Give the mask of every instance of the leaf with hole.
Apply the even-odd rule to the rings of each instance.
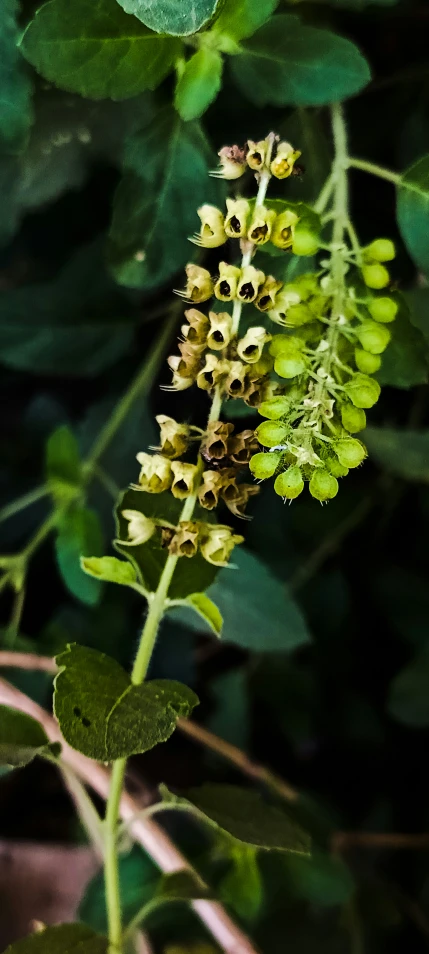
[[[34,719],[25,713],[1,704],[0,709],[0,766],[19,767],[29,764],[37,755],[52,754],[57,755],[59,748],[57,743],[50,743],[43,727]]]
[[[167,740],[174,731],[179,717],[187,717],[198,702],[198,698],[192,690],[178,682],[167,680],[152,680],[139,685],[132,684],[130,678],[123,668],[114,660],[100,652],[73,643],[55,659],[60,669],[55,681],[54,707],[56,716],[65,739],[71,746],[89,757],[99,761],[108,762],[147,751],[156,745]]]

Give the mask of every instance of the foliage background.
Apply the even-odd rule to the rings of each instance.
[[[353,219],[363,243],[378,235],[393,236],[398,248],[395,279],[412,307],[388,349],[382,375],[386,385],[366,436],[372,459],[342,483],[340,495],[325,508],[306,497],[285,508],[269,488],[256,499],[238,574],[220,572],[212,592],[225,617],[225,638],[218,644],[189,616],[165,622],[150,672],[153,676],[179,679],[196,689],[202,701],[197,718],[219,735],[271,766],[302,792],[301,809],[319,846],[311,862],[271,857],[234,864],[212,856],[191,827],[173,833],[222,886],[224,896],[267,952],[335,954],[427,949],[429,940],[428,865],[426,852],[350,848],[342,858],[329,852],[332,830],[423,832],[428,822],[428,786],[425,767],[429,724],[428,574],[429,482],[428,378],[429,298],[425,242],[411,259],[397,228],[393,186],[356,171],[351,174]],[[330,168],[329,112],[322,107],[263,101],[239,74],[239,58],[225,56],[221,92],[199,121],[184,121],[174,108],[174,77],[170,73],[156,89],[115,102],[101,95],[96,100],[58,89],[35,72],[14,45],[38,5],[5,0],[0,33],[0,272],[1,447],[0,494],[5,506],[44,481],[47,442],[57,427],[68,426],[86,457],[102,427],[157,343],[190,250],[186,238],[196,228],[195,206],[219,197],[219,185],[206,176],[219,146],[262,136],[272,127],[302,149],[305,175],[287,185],[288,198],[314,200]],[[179,313],[175,311],[137,397],[99,462],[103,472],[86,483],[86,506],[94,511],[45,540],[31,565],[15,647],[52,655],[71,640],[101,649],[129,666],[141,622],[140,602],[118,588],[103,588],[79,572],[78,556],[83,546],[104,553],[113,534],[112,492],[135,477],[135,453],[155,441],[153,414],[172,413],[180,420],[205,419],[205,395],[167,395],[158,388],[170,378],[163,359]],[[330,3],[280,3],[277,13],[297,13],[305,24],[327,28],[354,41],[370,62],[373,78],[361,95],[346,102],[352,153],[401,172],[429,150],[429,12],[423,0],[378,3],[334,0]],[[73,840],[80,837],[48,766],[36,764],[1,781],[0,794],[2,836]],[[237,781],[235,772],[176,733],[167,744],[135,760],[135,769],[152,785],[160,780],[179,787],[209,779]],[[2,552],[19,551],[50,511],[44,498],[2,523]],[[136,850],[124,863],[124,899],[131,912],[141,903],[154,875],[149,862]],[[160,942],[201,937],[201,929],[190,914],[156,925]],[[14,682],[45,705],[51,690],[47,676],[14,673]],[[99,882],[84,900],[84,916],[96,927],[104,926]],[[19,608],[8,590],[1,601],[6,644]],[[89,4],[79,0],[73,13],[85,23]],[[16,14],[16,38],[7,31]]]

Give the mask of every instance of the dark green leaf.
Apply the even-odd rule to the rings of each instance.
[[[25,143],[32,120],[31,88],[24,64],[17,49],[19,33],[16,20],[18,13],[18,0],[3,0],[0,21],[0,151],[14,152],[20,149]]]
[[[429,288],[416,288],[406,294],[406,302],[410,310],[409,316],[412,323],[421,333],[424,339],[421,350],[427,353],[429,346]]]
[[[108,948],[108,939],[97,934],[90,928],[82,924],[75,923],[71,924],[64,924],[48,927],[11,944],[3,954],[107,954]]]
[[[127,854],[119,856],[119,874],[121,898],[121,906],[124,924],[128,924],[141,908],[146,903],[152,899],[159,881],[159,869],[149,857],[147,853],[142,851],[140,847],[136,846]],[[107,931],[107,918],[105,904],[105,896],[104,873],[100,870],[90,882],[78,909],[78,916],[86,924],[90,925],[94,930],[102,932]]]
[[[259,107],[268,104],[280,106],[289,105],[324,105],[356,95],[371,79],[368,64],[357,48],[348,40],[328,31],[302,25],[296,16],[282,15],[274,17],[257,32],[245,46],[242,53],[233,59],[232,66],[235,79],[242,92]]]
[[[26,765],[36,756],[51,751],[51,747],[44,729],[37,721],[25,713],[1,704],[0,709],[0,766],[18,767]]]
[[[302,161],[305,171],[301,177],[292,177],[288,180],[287,191],[288,199],[314,202],[319,194],[330,172],[331,166],[331,152],[324,124],[318,112],[301,107],[293,112],[280,126],[278,131],[282,138],[296,146],[302,152],[302,160],[298,158],[298,165]]]
[[[399,226],[404,240],[410,254],[418,266],[425,272],[429,274],[429,156],[427,155],[415,163],[402,175],[397,194],[397,214]]]
[[[208,176],[209,170],[215,163],[199,124],[184,124],[173,110],[168,108],[161,111],[155,122],[136,133],[128,142],[125,158],[125,175],[116,192],[110,234],[110,259],[114,275],[120,283],[133,287],[152,289],[169,280],[190,258],[189,236],[198,228],[197,207],[205,202],[216,202],[221,194],[220,185]]]
[[[387,470],[407,480],[429,482],[429,431],[422,431],[402,430],[391,428],[384,428],[370,427],[365,430],[364,439],[371,457]]]
[[[308,854],[310,850],[310,838],[286,812],[264,801],[259,793],[233,785],[205,784],[203,786],[189,790],[183,798],[174,796],[162,785],[162,793],[164,800],[178,806],[190,805],[214,827],[226,832],[236,840],[258,848]]]
[[[210,891],[199,879],[195,873],[187,869],[183,869],[167,874],[163,875],[158,885],[155,897],[161,901],[184,901],[202,898],[208,898],[212,896]]]
[[[248,675],[245,668],[230,670],[215,679],[210,683],[210,690],[215,704],[215,708],[206,723],[208,728],[219,737],[245,751],[249,751],[250,737],[250,730],[252,722],[251,713],[251,700],[249,696],[248,681]],[[212,758],[212,753],[207,752],[206,757]]]
[[[188,716],[198,702],[197,697],[192,690],[180,683],[168,680],[153,680],[138,686],[132,684],[128,675],[116,661],[97,651],[74,644],[56,658],[61,669],[55,680],[54,708],[62,733],[69,744],[91,758],[101,761],[111,761],[147,751],[170,737],[174,730],[179,717]]]
[[[390,685],[388,703],[388,712],[395,719],[409,726],[420,728],[429,725],[429,695],[428,691],[429,679],[429,650],[425,648],[395,677]]]
[[[60,504],[73,499],[79,491],[82,480],[82,469],[78,445],[75,436],[67,426],[63,425],[56,429],[50,436],[46,446],[46,475],[49,486],[55,500]]]
[[[174,103],[176,109],[184,121],[188,121],[199,118],[206,110],[216,97],[221,87],[223,60],[218,51],[203,47],[188,60],[178,81],[175,92]]]
[[[284,859],[284,864],[289,892],[293,898],[303,899],[313,905],[328,907],[346,904],[352,896],[355,889],[354,881],[349,869],[342,859],[334,856],[325,851],[315,848],[310,857],[294,856],[290,855]]]
[[[71,4],[66,0],[51,0],[40,8],[27,28],[21,43],[23,54],[43,77],[64,89],[95,99],[109,98],[122,99],[136,95],[146,89],[154,89],[169,71],[180,48],[178,41],[152,33],[137,18],[127,16],[115,0],[76,0]]]
[[[388,385],[400,388],[409,388],[428,381],[428,364],[426,359],[427,349],[423,336],[411,323],[407,308],[403,305],[397,315],[395,320],[389,327],[392,336],[389,344],[382,357],[382,364],[377,376],[381,385]]]
[[[133,585],[137,580],[136,573],[134,568],[131,563],[109,556],[93,557],[82,558],[81,562],[82,568],[88,575],[105,582],[112,582],[123,585]]]
[[[126,12],[134,15],[156,33],[164,33],[177,36],[185,36],[195,33],[212,19],[220,0],[178,0],[138,0],[120,0],[121,5]]]
[[[187,597],[186,603],[202,617],[218,637],[222,633],[223,620],[218,608],[206,594],[202,593],[194,593]]]
[[[70,592],[78,599],[90,606],[97,604],[101,596],[102,589],[100,580],[86,574],[81,566],[81,557],[101,555],[103,551],[103,538],[99,518],[95,511],[81,506],[73,506],[64,513],[58,524],[58,533],[55,546],[57,562],[63,579]]]
[[[267,21],[278,5],[279,0],[232,0],[226,0],[212,30],[217,34],[222,34],[236,41],[249,37]]]

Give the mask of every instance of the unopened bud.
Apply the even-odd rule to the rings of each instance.
[[[376,321],[382,323],[390,323],[395,319],[398,309],[398,304],[392,297],[385,296],[373,298],[368,304],[368,309],[370,312],[372,318]]]
[[[390,280],[390,276],[388,271],[383,264],[377,263],[363,265],[362,270],[362,274],[363,280],[368,287],[377,290],[382,289],[388,285]]]
[[[394,259],[396,255],[395,244],[389,239],[381,238],[375,240],[363,250],[363,255],[365,260],[370,262],[373,261],[380,263],[388,262]]]
[[[219,169],[211,171],[210,175],[228,180],[234,180],[242,176],[246,169],[246,163],[245,150],[237,145],[223,147],[218,153],[220,160]]]
[[[356,334],[364,350],[374,355],[379,355],[384,351],[390,342],[391,336],[389,329],[383,325],[369,319],[363,321],[360,326],[356,329]]]
[[[225,218],[224,227],[226,235],[231,238],[242,238],[246,235],[249,216],[250,214],[250,202],[246,199],[238,199],[226,198],[227,214]]]
[[[280,142],[277,147],[275,158],[271,161],[270,169],[272,174],[275,178],[282,179],[289,177],[292,173],[295,162],[301,155],[301,151],[296,151],[290,143],[284,142]]]
[[[381,367],[381,358],[378,354],[373,354],[360,348],[356,348],[354,354],[357,369],[365,374],[373,374]]]

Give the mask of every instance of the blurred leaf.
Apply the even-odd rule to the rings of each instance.
[[[126,12],[134,15],[151,29],[159,33],[164,33],[177,36],[186,36],[197,32],[211,19],[216,10],[220,0],[180,0],[179,4],[174,0],[120,0],[121,5]]]
[[[248,752],[251,721],[251,712],[248,685],[248,677],[246,671],[242,669],[235,669],[220,676],[212,681],[210,685],[211,694],[216,704],[215,710],[207,721],[208,728],[222,739]],[[212,757],[211,753],[207,752],[207,757]]]
[[[232,785],[205,784],[198,788],[189,789],[184,797],[175,796],[164,786],[160,787],[163,800],[175,807],[190,805],[213,827],[227,833],[236,840],[257,848],[309,854],[310,848],[310,841],[307,835],[293,819],[290,814],[264,801],[258,792]]]
[[[164,520],[175,525],[179,520],[182,509],[182,501],[176,499],[168,492],[161,494],[149,494],[141,491],[127,490],[120,498],[117,509],[117,538],[115,548],[133,564],[142,578],[146,588],[151,591],[155,591],[168,556],[168,549],[162,546],[161,534],[157,531],[146,544],[135,546],[121,546],[120,540],[127,540],[128,524],[121,513],[125,509],[137,510],[146,516]],[[203,591],[212,583],[218,573],[218,568],[207,562],[199,551],[193,559],[179,558],[167,596],[171,599],[184,599],[194,593],[196,588]],[[195,511],[195,518],[207,521],[209,512],[197,507]],[[174,610],[175,614],[182,611]]]
[[[203,47],[186,62],[184,70],[179,79],[175,90],[174,103],[176,109],[185,122],[199,118],[207,109],[216,97],[221,87],[223,60],[218,51]]]
[[[103,551],[104,542],[98,514],[93,510],[80,506],[72,506],[62,515],[58,525],[58,532],[55,545],[57,563],[63,579],[70,592],[78,599],[90,606],[97,604],[101,596],[102,589],[100,579],[96,579],[85,573],[81,566],[81,557],[101,555]]]
[[[202,898],[208,898],[212,896],[210,890],[203,884],[195,873],[191,870],[183,869],[168,874],[164,874],[158,884],[155,897],[161,901],[173,901],[190,900]]]
[[[44,374],[94,376],[118,360],[128,349],[133,336],[133,326],[130,320],[130,306],[123,298],[106,272],[102,257],[101,243],[97,241],[79,249],[53,280],[40,282],[7,291],[0,291],[0,361],[13,368]]]
[[[408,726],[419,728],[429,726],[429,650],[425,648],[415,656],[413,660],[394,678],[390,685],[387,707],[388,713],[395,719]]]
[[[169,71],[180,48],[178,41],[151,33],[138,19],[126,15],[115,0],[75,0],[71,6],[67,0],[51,0],[39,9],[25,31],[21,44],[23,54],[42,76],[62,88],[95,99],[111,98],[116,100],[134,96],[146,89],[154,89]]]
[[[395,320],[389,327],[392,336],[389,344],[382,357],[382,363],[377,378],[381,385],[387,385],[406,389],[427,382],[428,376],[427,350],[423,336],[411,322],[406,307],[401,307]]]
[[[311,110],[302,107],[294,110],[291,114],[280,126],[279,133],[283,138],[292,143],[301,150],[302,156],[298,161],[299,166],[302,162],[304,170],[303,174],[297,177],[290,177],[288,181],[288,199],[314,202],[319,194],[330,172],[331,164],[330,145],[321,118],[316,110]],[[293,257],[287,264],[291,265],[295,261]]]
[[[422,349],[427,351],[429,344],[429,288],[415,288],[408,292],[405,297],[408,306],[410,310],[410,320],[415,327],[419,330],[425,339],[426,349]]]
[[[79,491],[82,481],[82,469],[78,445],[74,435],[67,425],[62,425],[51,434],[46,445],[46,475],[48,484],[55,501],[60,505],[74,498]]]
[[[72,924],[63,924],[47,927],[11,944],[3,954],[107,954],[108,948],[108,939],[94,933],[92,929],[82,924],[74,923]]]
[[[133,585],[137,580],[136,573],[134,567],[128,562],[109,556],[93,557],[82,558],[81,562],[82,568],[87,574],[96,579],[106,582],[111,582],[123,585]]]
[[[279,4],[279,0],[258,0],[257,4],[254,0],[225,0],[218,17],[213,27],[213,31],[217,34],[224,34],[236,41],[249,37],[266,22]]]
[[[19,9],[17,0],[3,0],[0,22],[0,151],[15,152],[24,146],[32,119],[31,92],[31,85],[17,47],[19,32],[16,20]]]
[[[99,458],[99,462],[111,478],[121,487],[126,486],[137,471],[136,453],[158,443],[159,430],[154,420],[153,413],[142,393],[132,404],[121,426],[113,436],[105,450]],[[130,383],[124,375],[123,382],[115,376],[115,389],[118,395],[114,398],[106,398],[90,406],[77,431],[83,458],[89,455],[102,429],[110,419],[122,395]],[[111,505],[109,500],[109,515],[111,512]]]
[[[284,860],[284,865],[288,889],[292,897],[307,900],[310,904],[322,907],[340,906],[346,904],[352,896],[355,889],[354,881],[349,869],[343,860],[315,847],[310,857],[288,855]]]
[[[55,659],[61,669],[55,681],[54,705],[56,717],[66,741],[74,748],[97,761],[111,761],[147,751],[156,745],[167,740],[174,731],[179,717],[187,717],[199,701],[191,689],[177,682],[166,680],[154,680],[133,686],[128,675],[116,661],[97,651],[74,644]]]
[[[371,77],[368,64],[357,48],[348,40],[328,31],[302,25],[297,17],[292,15],[283,15],[274,17],[258,31],[244,47],[242,52],[231,61],[235,80],[243,94],[259,107],[269,104],[280,106],[289,105],[314,106],[327,104],[353,96],[366,86]]]
[[[217,636],[221,636],[223,620],[218,608],[206,594],[202,593],[193,593],[188,596],[186,600],[187,605],[194,609],[197,614],[202,617]]]
[[[416,162],[402,175],[397,194],[397,213],[399,228],[409,252],[415,262],[424,272],[429,273],[429,156],[427,155]]]
[[[414,570],[406,570],[397,566],[387,566],[382,568],[380,573],[374,580],[375,590],[377,601],[382,612],[387,618],[395,633],[412,643],[417,647],[421,647],[428,641],[429,635],[428,629],[429,609],[429,591],[426,579],[417,575]]]
[[[124,924],[128,924],[144,904],[153,898],[159,879],[159,869],[146,853],[139,846],[134,846],[129,854],[119,856],[119,875],[121,899],[121,906]],[[87,887],[78,911],[78,917],[96,931],[107,931],[107,921],[105,903],[105,894],[104,875],[101,871],[96,874]]]
[[[114,275],[121,284],[148,290],[168,281],[189,258],[190,251],[188,238],[198,227],[197,207],[205,202],[216,202],[222,192],[218,182],[208,177],[209,169],[215,164],[201,128],[197,123],[183,123],[173,109],[168,107],[161,111],[154,122],[138,131],[128,142],[124,162],[125,174],[116,192],[110,234],[109,256]]]
[[[21,767],[31,762],[34,757],[50,752],[52,748],[44,729],[37,721],[25,713],[4,705],[0,705],[0,766]],[[58,749],[56,742],[54,751]]]
[[[388,428],[368,427],[364,433],[364,439],[371,457],[381,466],[406,480],[429,481],[429,431],[417,431]]]
[[[251,845],[235,844],[232,848],[231,854],[232,866],[220,883],[219,890],[221,899],[237,913],[244,920],[255,920],[260,910],[263,898],[263,885],[258,865],[257,852]]]

